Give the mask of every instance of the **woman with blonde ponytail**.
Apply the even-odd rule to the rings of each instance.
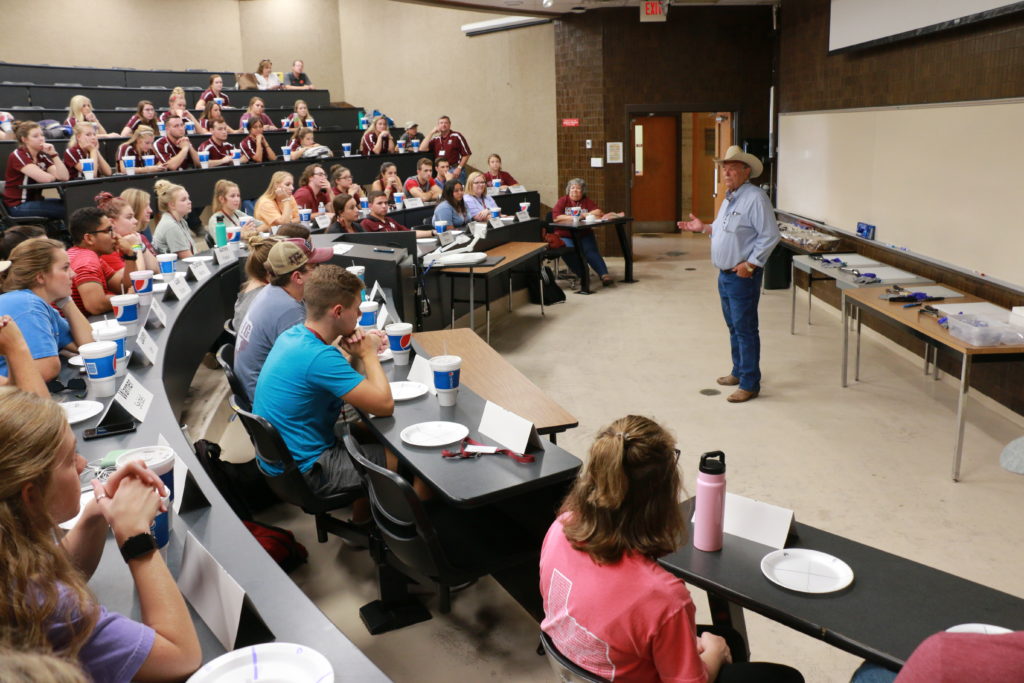
[[[235,302],[233,323],[235,331],[239,329],[252,302],[261,289],[269,283],[270,277],[265,266],[271,247],[281,239],[273,236],[264,236],[258,232],[246,236],[249,251],[245,266],[246,280],[243,284]]]
[[[695,608],[685,583],[661,567],[656,560],[687,542],[686,524],[678,501],[683,493],[675,439],[662,427],[647,417],[628,415],[601,430],[591,448],[590,456],[544,540],[540,561],[540,584],[545,616],[540,626],[562,653],[583,668],[618,683],[658,681],[756,681],[766,683],[804,681],[799,672],[783,665],[746,662],[746,645],[735,630],[695,626]]]
[[[105,482],[93,481],[94,498],[83,506],[78,522],[65,536],[58,525],[79,515],[80,478],[85,462],[77,452],[75,438],[58,403],[9,387],[0,387],[0,567],[4,567],[4,590],[0,592],[0,648],[55,654],[75,661],[96,681],[159,681],[185,678],[201,664],[201,651],[188,609],[159,552],[134,552],[127,561],[135,584],[144,624],[105,610],[90,593],[85,583],[99,563],[109,527],[119,545],[148,532],[152,519],[162,510],[160,480],[140,462],[118,471]]]

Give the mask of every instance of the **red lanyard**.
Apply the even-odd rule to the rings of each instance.
[[[487,445],[476,441],[467,436],[461,442],[457,451],[445,449],[441,452],[442,458],[458,458],[462,459],[477,458],[488,453],[472,452],[466,452],[466,445],[483,446]],[[521,463],[531,463],[535,461],[535,456],[528,454],[520,454],[504,448],[496,448],[495,454],[503,454]]]

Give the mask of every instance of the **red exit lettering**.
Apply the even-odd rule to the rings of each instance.
[[[652,0],[644,2],[645,10],[645,14],[649,15],[662,15],[662,5],[660,1],[656,0]]]

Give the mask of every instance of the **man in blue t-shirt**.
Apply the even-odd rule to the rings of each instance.
[[[304,285],[318,264],[329,260],[334,255],[330,248],[313,248],[306,240],[291,237],[274,245],[269,252],[265,266],[272,279],[255,297],[237,333],[235,352],[234,371],[245,387],[251,401],[264,361],[279,335],[289,328],[301,322],[305,316],[303,301]]]
[[[338,442],[335,429],[344,402],[378,416],[390,416],[395,408],[389,382],[380,364],[378,350],[383,341],[382,336],[357,329],[362,283],[358,277],[335,265],[323,265],[312,273],[306,281],[304,293],[306,312],[304,323],[293,326],[278,337],[265,361],[256,386],[253,412],[265,418],[277,429],[311,488],[322,496],[359,487],[361,483],[343,444]],[[363,448],[368,459],[397,470],[397,461],[379,445],[370,445]],[[353,510],[353,519],[357,521],[369,518],[364,498]],[[282,470],[273,463],[259,461],[259,466],[270,475],[280,474]]]

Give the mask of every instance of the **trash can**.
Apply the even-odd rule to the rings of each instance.
[[[769,290],[788,289],[791,283],[791,275],[792,251],[780,241],[776,246],[766,262],[763,283],[764,289]]]

